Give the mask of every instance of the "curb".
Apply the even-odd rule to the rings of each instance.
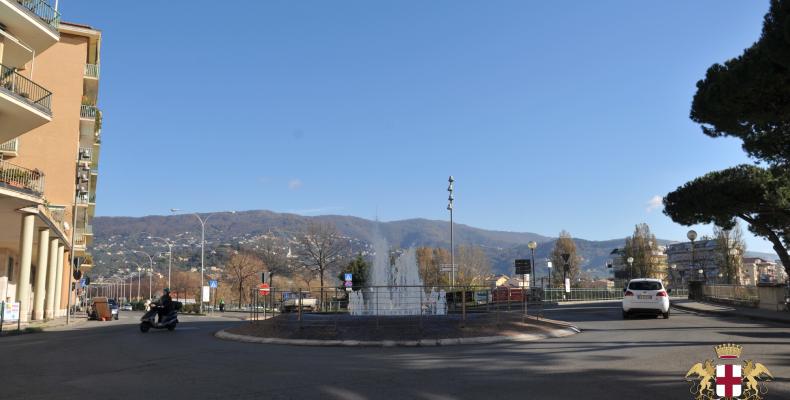
[[[400,341],[391,340],[371,341],[349,340],[321,340],[299,339],[268,338],[230,333],[223,329],[214,334],[218,339],[250,343],[272,344],[306,346],[364,347],[427,347],[472,344],[488,344],[514,342],[526,342],[552,338],[568,337],[583,332],[579,328],[572,324],[562,321],[542,318],[528,317],[541,324],[553,326],[552,330],[548,332],[535,334],[522,334],[510,336],[490,336],[461,338],[427,339]]]
[[[732,311],[723,311],[703,310],[691,307],[683,306],[684,305],[671,304],[672,307],[685,311],[707,314],[723,316],[732,316],[746,318],[752,320],[773,322],[777,323],[790,324],[790,320],[787,319],[777,318],[766,316],[756,315],[741,313],[736,310]]]
[[[580,333],[579,329],[571,325],[555,329],[550,332],[537,334],[523,334],[511,336],[495,336],[460,338],[434,339],[426,339],[403,341],[388,340],[376,341],[342,340],[320,340],[298,339],[267,338],[230,333],[225,330],[217,331],[214,336],[220,339],[248,343],[272,344],[304,346],[362,347],[425,347],[480,344],[490,344],[512,342],[528,342],[551,338],[558,338],[570,336]]]

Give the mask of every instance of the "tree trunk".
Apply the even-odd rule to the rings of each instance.
[[[755,220],[744,215],[740,215],[740,218],[758,229],[772,244],[774,250],[780,258],[786,274],[790,273],[788,268],[790,268],[790,255],[777,234],[772,230],[766,226],[757,224]]]
[[[323,311],[324,307],[324,269],[321,265],[319,268],[320,291],[320,302],[319,309]]]

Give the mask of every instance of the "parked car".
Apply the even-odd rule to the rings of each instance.
[[[125,303],[121,308],[121,310],[126,311],[133,311],[133,307],[131,303]]]
[[[661,280],[655,279],[631,279],[624,291],[622,306],[623,320],[634,314],[644,314],[663,315],[664,319],[668,319],[670,315],[670,310],[669,291],[665,289]]]

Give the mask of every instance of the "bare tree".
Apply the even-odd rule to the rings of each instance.
[[[263,262],[256,256],[249,252],[243,251],[237,253],[232,256],[226,266],[226,272],[229,276],[232,287],[238,289],[239,301],[239,307],[241,308],[245,293],[244,288],[254,285],[256,275],[264,270],[265,266]]]
[[[314,271],[318,275],[320,283],[320,296],[321,306],[323,309],[324,298],[325,276],[326,272],[340,261],[341,255],[344,248],[344,244],[341,240],[335,226],[329,223],[313,223],[308,226],[306,233],[299,237],[300,247],[300,261],[304,268]]]
[[[746,250],[746,246],[740,225],[736,222],[735,226],[729,230],[714,226],[714,233],[718,246],[718,257],[719,271],[725,283],[730,284],[740,284],[740,272],[742,268],[742,257]]]
[[[483,285],[487,276],[491,275],[491,268],[490,261],[481,247],[468,245],[470,246],[459,246],[457,250],[457,254],[456,258],[458,266],[458,274],[456,279],[456,283],[462,286]]]

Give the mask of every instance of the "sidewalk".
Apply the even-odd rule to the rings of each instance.
[[[12,322],[5,322],[3,325],[2,330],[4,334],[10,332],[16,331],[18,326],[23,331],[27,328],[39,329],[38,328],[45,330],[53,328],[57,328],[66,326],[66,316],[46,321],[36,321],[24,322],[18,325],[16,321]],[[70,316],[69,326],[85,323],[87,320],[87,315],[83,312],[79,312]]]
[[[747,318],[754,320],[768,321],[781,323],[790,324],[790,312],[784,311],[777,311],[755,308],[737,307],[719,304],[702,302],[684,299],[682,300],[672,300],[671,306],[686,311],[697,312],[723,316],[735,316]]]

